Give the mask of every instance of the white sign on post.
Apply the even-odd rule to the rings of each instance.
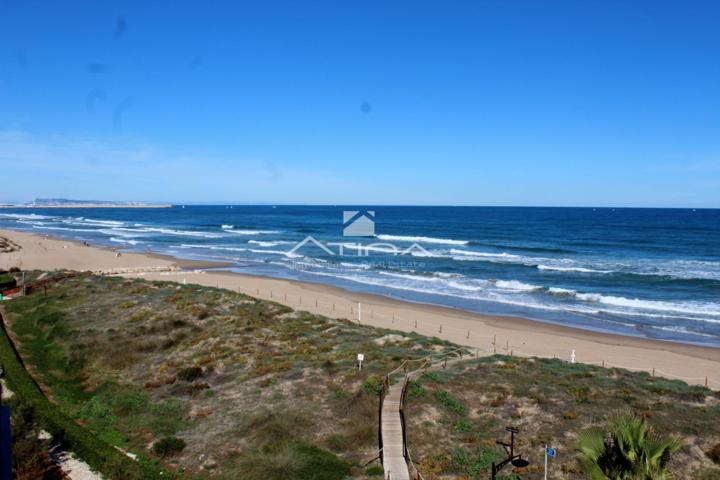
[[[358,353],[357,356],[358,365],[358,369],[361,370],[362,368],[362,364],[364,360],[364,354],[360,353]]]

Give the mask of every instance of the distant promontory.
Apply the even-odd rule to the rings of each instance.
[[[0,208],[168,208],[172,206],[171,204],[150,203],[140,202],[127,202],[93,200],[81,200],[58,198],[51,198],[49,199],[34,199],[30,202],[19,204],[0,204]]]

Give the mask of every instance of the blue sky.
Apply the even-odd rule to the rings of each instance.
[[[183,202],[260,203],[657,206],[720,207],[720,2],[612,1],[262,2],[45,2],[0,0],[0,201],[23,201],[35,197],[55,197]]]

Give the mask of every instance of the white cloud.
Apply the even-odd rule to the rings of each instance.
[[[176,201],[192,202],[215,201],[238,202],[297,202],[320,203],[332,198],[348,197],[348,192],[367,192],[366,188],[332,172],[309,169],[283,168],[282,163],[275,160],[222,156],[208,152],[184,150],[126,137],[98,139],[64,135],[35,135],[20,131],[1,131],[0,136],[0,162],[4,166],[0,172],[4,186],[1,200],[24,200],[34,197],[56,197],[114,200]]]

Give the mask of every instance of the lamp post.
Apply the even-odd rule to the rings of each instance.
[[[510,432],[510,442],[506,443],[498,440],[496,443],[503,446],[508,454],[507,458],[496,464],[495,462],[492,463],[491,480],[495,480],[497,475],[506,464],[510,463],[515,467],[520,468],[527,467],[530,463],[526,460],[521,458],[521,455],[515,455],[514,450],[514,435],[520,431],[513,427],[506,427],[506,431]]]

